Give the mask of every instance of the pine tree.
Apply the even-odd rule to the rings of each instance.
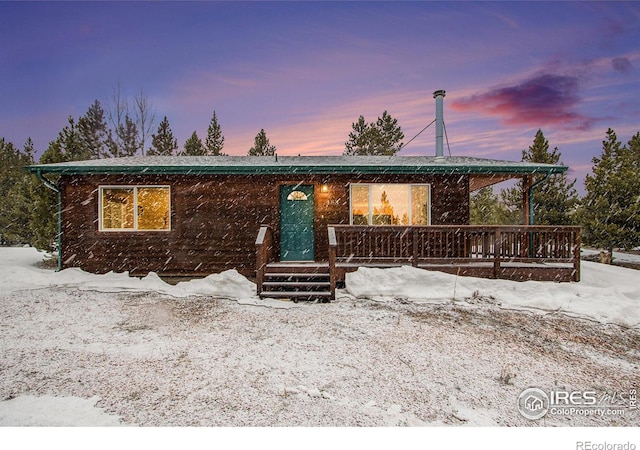
[[[117,136],[113,131],[114,130],[109,129],[107,133],[106,142],[107,151],[105,155],[107,157],[118,157],[122,156],[120,153],[120,147]]]
[[[139,139],[139,135],[137,126],[134,121],[130,116],[126,115],[125,118],[125,125],[118,131],[122,144],[121,150],[123,156],[134,156],[140,149],[141,145]]]
[[[276,152],[276,147],[270,143],[268,138],[264,129],[261,129],[259,133],[255,136],[254,145],[248,152],[248,156],[274,156]]]
[[[382,116],[378,118],[376,122],[367,123],[364,117],[360,116],[357,122],[352,123],[352,131],[349,135],[349,139],[345,144],[345,150],[344,155],[376,155],[391,156],[396,154],[403,147],[402,139],[404,139],[404,135],[398,123],[397,119],[392,118],[385,110]]]
[[[537,225],[569,225],[575,222],[574,214],[578,204],[578,196],[574,186],[577,181],[568,182],[566,173],[552,175],[545,181],[534,189],[533,201],[534,205],[534,220]],[[531,146],[522,152],[522,161],[546,164],[561,164],[561,154],[556,146],[553,151],[549,152],[549,144],[542,131],[538,130]],[[501,191],[501,197],[506,209],[506,215],[505,220],[510,224],[522,223],[522,212],[523,184],[520,180],[514,187]],[[534,177],[534,182],[541,180],[542,176]]]
[[[56,193],[44,186],[39,181],[32,185],[30,198],[32,207],[30,223],[30,230],[32,234],[31,245],[39,249],[53,252],[56,251],[58,230],[57,209],[58,198]],[[66,161],[65,154],[59,139],[51,142],[39,160],[39,164],[46,164],[57,163]],[[50,181],[55,183],[59,177],[49,177]]]
[[[89,153],[91,159],[96,159],[108,156],[106,147],[107,133],[107,125],[104,111],[98,100],[95,100],[84,115],[78,119],[78,132],[81,143],[88,155]]]
[[[57,140],[64,155],[65,161],[76,161],[91,159],[91,153],[87,147],[84,144],[78,128],[73,117],[69,116],[68,121],[68,125],[61,130],[58,136]]]
[[[373,139],[372,138],[373,131],[371,131],[370,126],[365,120],[364,116],[361,115],[356,123],[352,123],[352,127],[353,131],[349,134],[349,140],[345,144],[346,151],[345,149],[344,155],[365,155],[372,154],[375,149],[371,147]]]
[[[508,220],[508,213],[491,186],[487,186],[470,194],[470,224],[475,225],[498,225],[505,224]]]
[[[196,131],[194,131],[190,138],[188,138],[184,145],[183,151],[178,154],[181,156],[205,156],[205,148],[201,139],[197,135]]]
[[[171,156],[178,148],[177,140],[174,136],[169,124],[166,115],[158,127],[157,134],[152,134],[152,143],[147,153],[150,156],[156,155],[157,156]]]
[[[116,127],[115,132],[109,131],[107,139],[107,147],[111,156],[116,157],[135,156],[140,149],[140,143],[138,129],[133,119],[127,114],[126,114],[123,122]]]
[[[23,148],[23,152],[27,159],[29,164],[33,164],[34,160],[34,156],[36,152],[35,149],[33,141],[30,136],[28,137],[25,143]]]
[[[403,145],[402,140],[404,138],[404,134],[398,124],[398,120],[391,117],[386,110],[384,111],[382,117],[379,117],[377,121],[377,127],[380,131],[380,137],[381,147],[384,151],[384,155],[393,155],[400,151]]]
[[[640,167],[640,132],[638,132],[628,141],[628,147],[630,152],[630,156],[632,159],[632,164],[635,164],[636,168]],[[640,184],[640,179],[636,176],[633,177],[634,185]],[[637,175],[638,172],[634,173]]]
[[[17,188],[25,177],[24,167],[29,163],[27,156],[23,153],[10,142],[6,142],[4,138],[0,138],[0,242],[12,244],[24,243],[24,233],[22,229],[23,225],[14,214],[14,206],[21,201]]]
[[[623,146],[611,128],[607,132],[607,138],[603,143],[603,151],[600,157],[593,157],[593,174],[588,174],[585,179],[586,196],[584,197],[580,215],[584,229],[584,239],[586,243],[606,249],[612,254],[614,248],[629,249],[640,245],[640,181],[638,177],[640,170],[640,132],[631,138],[627,146]]]
[[[33,240],[33,234],[30,226],[32,210],[32,193],[35,184],[39,183],[35,176],[26,172],[25,167],[34,163],[34,157],[35,151],[33,141],[29,137],[24,145],[22,153],[18,156],[20,160],[18,168],[19,172],[15,183],[10,190],[8,197],[10,200],[10,207],[9,211],[13,224],[13,240],[17,243],[31,243]]]
[[[206,154],[212,156],[225,156],[225,154],[221,152],[224,145],[224,136],[222,135],[221,128],[218,122],[216,112],[214,109],[212,118],[208,128],[207,135],[205,142],[205,146]]]
[[[11,142],[6,142],[4,138],[0,138],[0,200],[4,199],[10,187],[15,181],[16,169],[19,164],[19,152]]]

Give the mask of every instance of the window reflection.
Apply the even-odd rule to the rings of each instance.
[[[170,230],[170,191],[169,187],[100,187],[101,197],[100,220],[101,230]]]
[[[169,230],[169,189],[162,187],[146,187],[137,189],[138,209],[138,230]]]
[[[367,225],[369,222],[369,185],[352,185],[351,192],[352,218],[352,225]]]
[[[351,189],[351,224],[359,225],[429,225],[429,185],[391,184],[352,184]]]
[[[412,225],[428,225],[429,221],[428,210],[429,212],[428,186],[424,185],[415,185],[411,187],[411,207]]]
[[[111,188],[102,190],[102,228],[111,229],[134,229],[134,188]]]

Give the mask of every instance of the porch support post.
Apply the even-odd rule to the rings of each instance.
[[[581,228],[577,227],[573,234],[574,235],[573,256],[573,261],[574,271],[572,281],[579,282],[581,278],[581,255],[580,251],[581,245],[581,240],[580,229]]]
[[[417,267],[418,265],[418,232],[416,227],[412,227],[412,266]]]
[[[496,279],[500,278],[500,263],[502,251],[502,235],[500,227],[494,227],[494,257],[493,278]]]
[[[549,178],[549,174],[546,174],[543,178],[530,185],[528,189],[529,192],[528,196],[529,200],[529,218],[528,225],[533,226],[535,222],[534,213],[534,188],[543,183]],[[532,181],[532,177],[529,177],[531,181]]]
[[[523,226],[532,225],[532,220],[533,218],[531,214],[532,204],[531,192],[532,180],[532,176],[528,175],[523,177]]]

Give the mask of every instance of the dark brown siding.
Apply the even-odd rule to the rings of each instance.
[[[349,183],[431,183],[432,224],[468,224],[469,218],[468,176],[455,176],[365,175],[358,176],[340,175],[289,176],[245,175],[241,176],[225,175],[212,176],[163,175],[130,176],[120,175],[89,176],[65,176],[62,180],[63,210],[63,224],[62,257],[63,267],[79,267],[87,271],[98,273],[128,271],[134,274],[145,274],[151,271],[166,275],[204,275],[234,268],[245,275],[252,276],[255,270],[255,240],[261,223],[273,227],[276,249],[279,245],[279,186],[285,184],[315,184],[315,247],[316,260],[328,259],[327,224],[349,224]],[[171,231],[146,232],[98,232],[98,187],[102,185],[157,185],[171,185]],[[327,184],[328,192],[321,192],[321,184]]]

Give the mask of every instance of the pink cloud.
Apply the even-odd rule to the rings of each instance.
[[[393,91],[362,97],[357,96],[339,101],[323,103],[318,101],[317,107],[309,108],[307,104],[286,104],[287,120],[272,120],[264,124],[255,120],[249,125],[242,123],[232,129],[223,127],[225,134],[225,152],[232,154],[246,154],[258,130],[264,127],[271,143],[276,146],[280,155],[342,155],[353,122],[357,121],[359,115],[364,115],[367,121],[374,121],[386,110],[399,121],[405,134],[405,142],[432,120],[435,110],[434,102],[429,91]],[[425,140],[415,140],[410,149],[417,151],[425,146]],[[433,146],[433,140],[429,140],[427,144],[430,153]]]
[[[452,109],[463,112],[476,111],[500,118],[501,122],[506,125],[526,125],[540,127],[547,125],[558,125],[564,128],[584,130],[589,130],[595,120],[576,111],[576,108],[582,100],[578,94],[579,88],[579,81],[577,77],[565,75],[547,74],[539,74],[520,83],[509,86],[499,87],[452,102]]]

